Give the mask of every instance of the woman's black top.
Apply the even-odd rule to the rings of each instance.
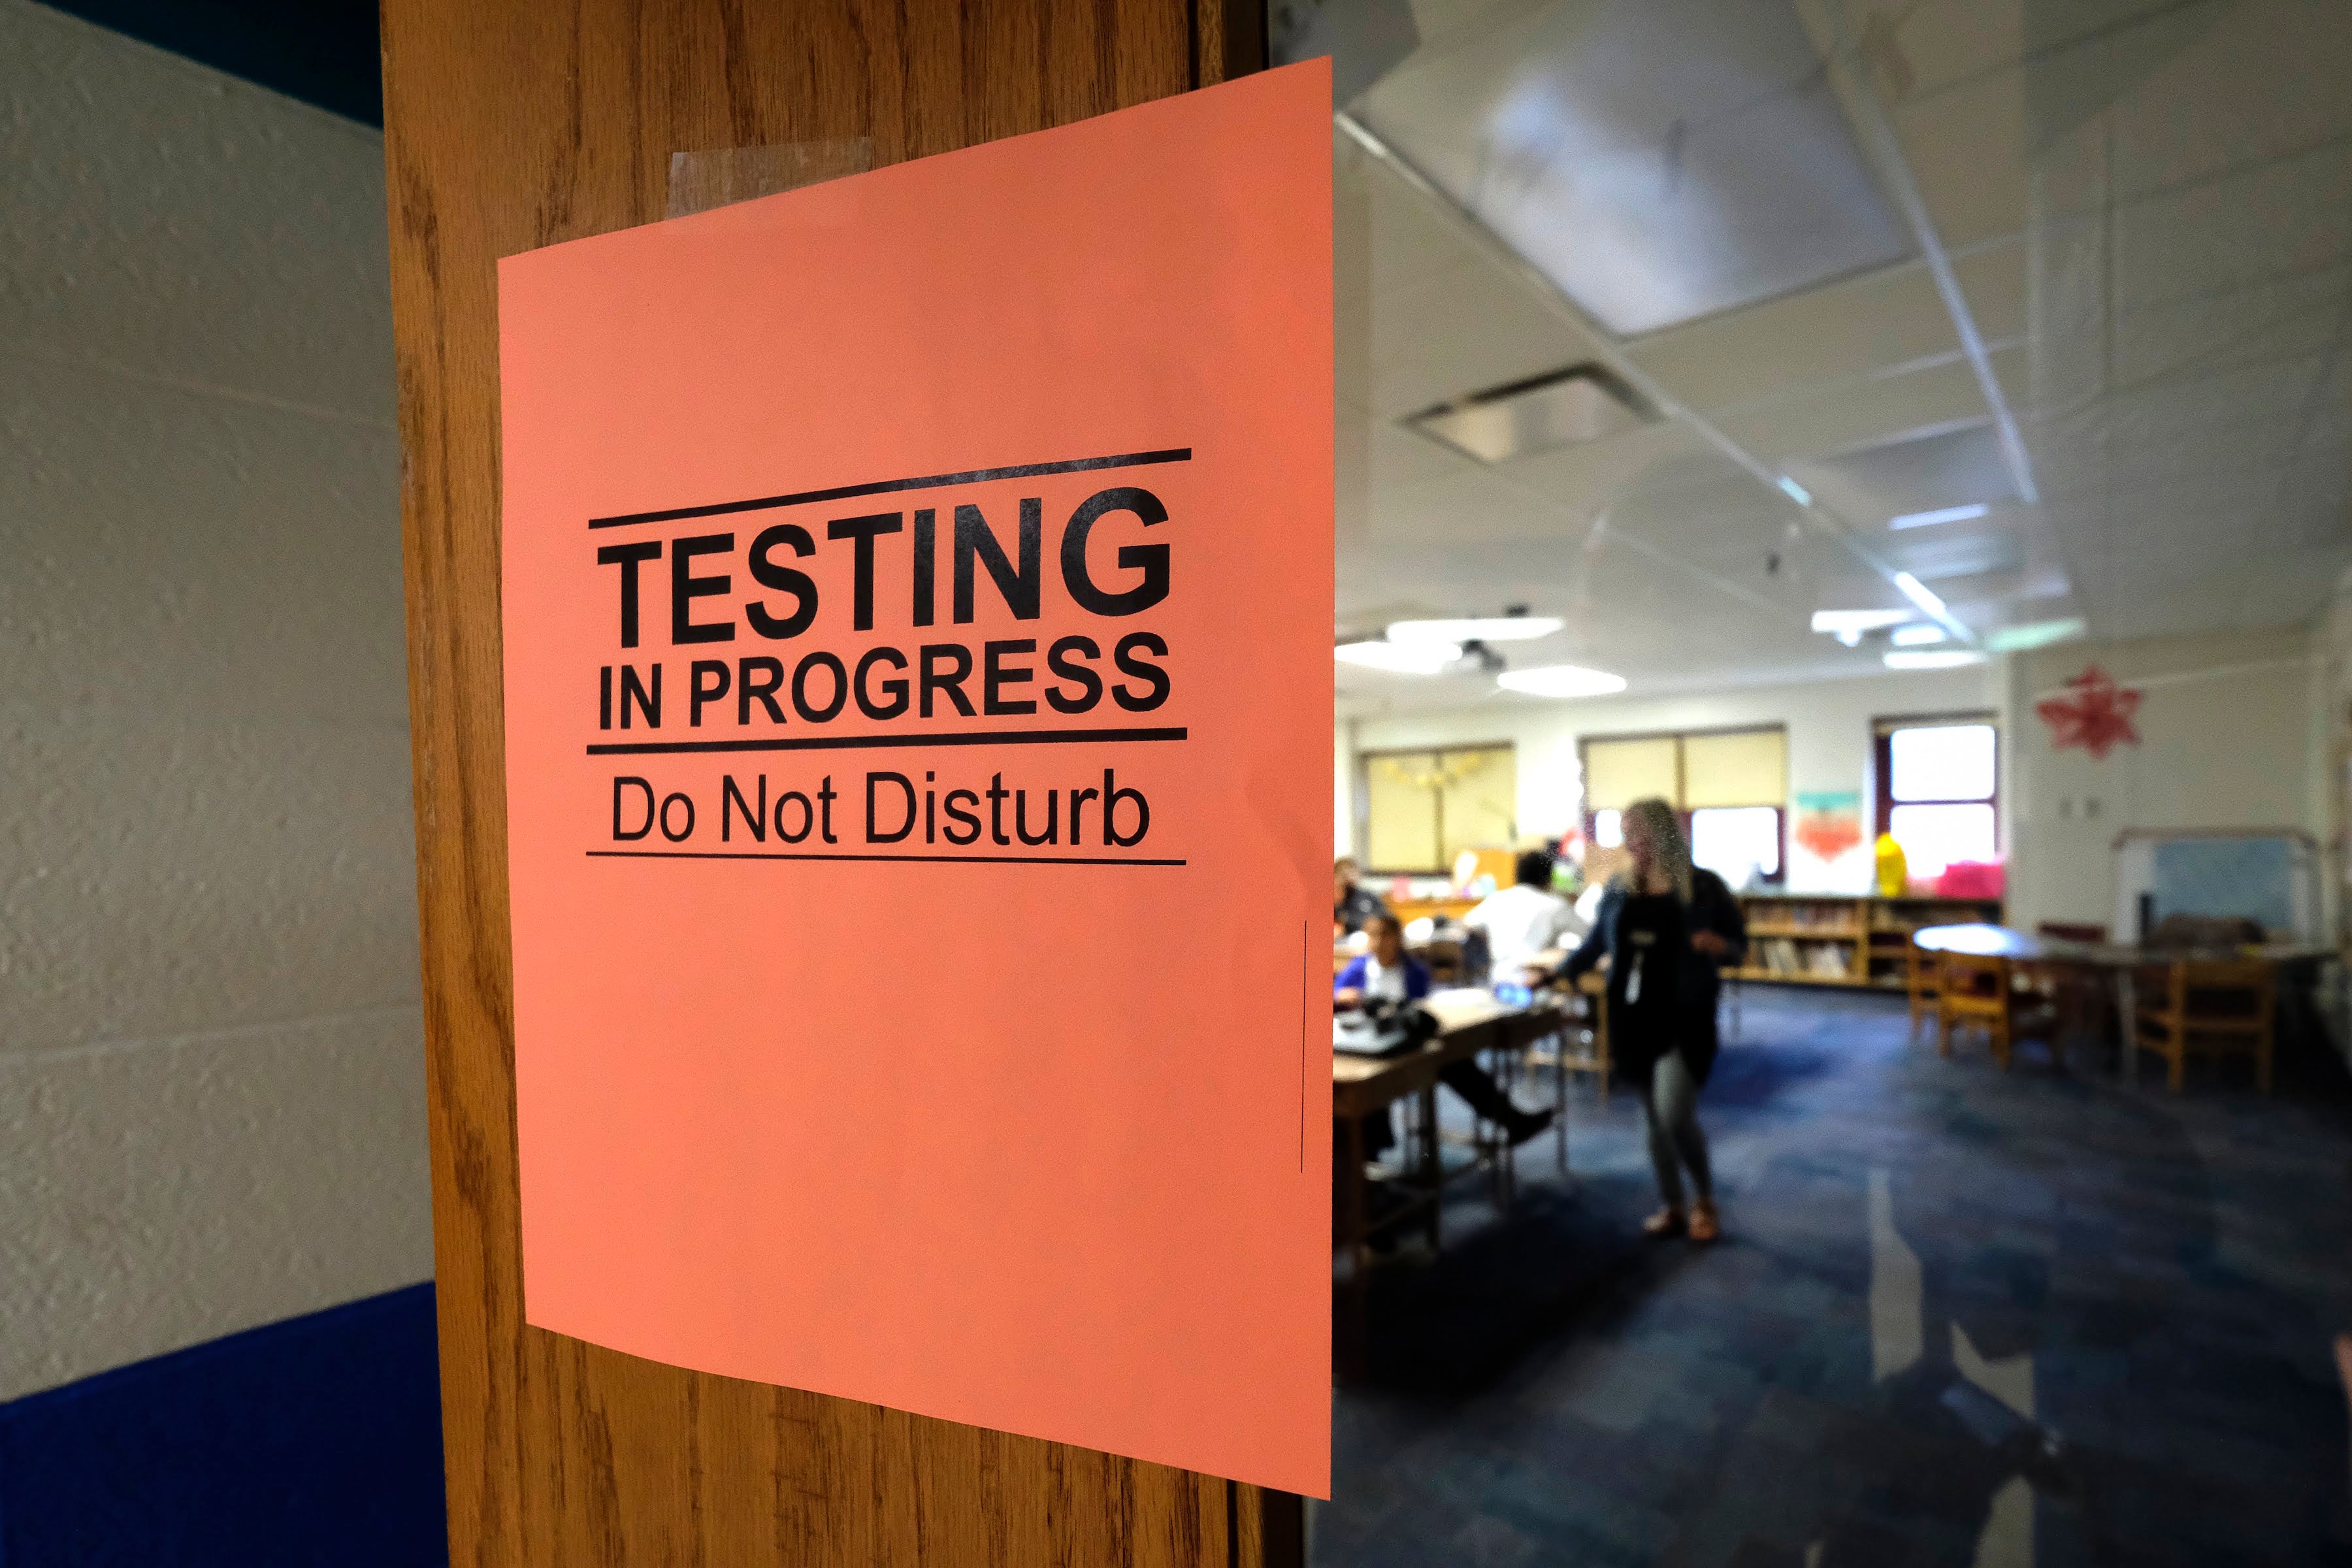
[[[1672,894],[1637,894],[1622,880],[1612,882],[1603,896],[1592,930],[1555,976],[1570,980],[1592,968],[1605,952],[1612,959],[1606,1003],[1612,1063],[1637,1084],[1645,1085],[1654,1064],[1669,1050],[1679,1049],[1694,1079],[1704,1084],[1719,1047],[1717,1015],[1721,964],[1739,965],[1746,954],[1747,934],[1740,907],[1718,875],[1698,868],[1693,874],[1693,895],[1687,905]],[[1701,953],[1689,945],[1693,933],[1711,930],[1725,940],[1727,950],[1718,956]]]

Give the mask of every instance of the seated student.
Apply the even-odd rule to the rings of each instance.
[[[1334,1005],[1351,1008],[1368,1000],[1422,1001],[1433,988],[1429,969],[1403,949],[1402,921],[1385,911],[1370,917],[1365,927],[1371,942],[1369,952],[1353,959],[1334,981]],[[1532,1112],[1520,1109],[1474,1059],[1465,1058],[1444,1068],[1439,1079],[1485,1118],[1501,1127],[1515,1144],[1527,1142],[1550,1126],[1555,1112],[1549,1109]]]
[[[1351,857],[1341,857],[1335,863],[1334,925],[1337,935],[1353,935],[1371,916],[1387,914],[1387,908],[1379,897],[1358,884],[1359,866]]]
[[[1463,924],[1486,934],[1491,956],[1490,973],[1497,977],[1516,978],[1524,968],[1537,963],[1543,953],[1568,946],[1569,939],[1580,936],[1585,928],[1570,901],[1551,890],[1554,858],[1547,852],[1534,849],[1517,857],[1515,885],[1496,890],[1463,917]]]

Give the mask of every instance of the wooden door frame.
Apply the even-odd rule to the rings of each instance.
[[[383,57],[432,1183],[450,1541],[456,1564],[576,1562],[1297,1564],[1304,1561],[1300,1500],[1156,1465],[646,1362],[525,1325],[522,1319],[503,765],[496,259],[500,256],[661,218],[671,153],[870,138],[877,165],[1041,128],[1250,73],[1265,58],[1265,10],[1252,0],[851,0],[751,8],[727,0],[383,0]]]

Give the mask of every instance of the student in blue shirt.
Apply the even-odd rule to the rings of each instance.
[[[1433,979],[1425,964],[1404,951],[1401,921],[1384,910],[1365,921],[1370,950],[1352,960],[1334,980],[1334,1004],[1342,1009],[1356,1006],[1368,1000],[1388,1000],[1402,1004],[1422,1000],[1430,994]],[[1470,1058],[1444,1068],[1440,1079],[1481,1116],[1501,1127],[1514,1144],[1527,1142],[1550,1126],[1555,1112],[1549,1109],[1530,1112],[1517,1106],[1499,1085]]]

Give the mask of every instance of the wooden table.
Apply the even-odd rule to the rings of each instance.
[[[2126,1082],[2137,1084],[2138,1051],[2133,1042],[2136,1025],[2135,970],[2140,966],[2186,959],[2264,959],[2279,964],[2334,957],[2333,949],[2299,943],[2279,942],[2210,948],[2150,948],[2136,944],[2055,938],[1986,922],[1920,927],[1912,936],[1923,950],[2000,958],[2035,966],[2088,968],[2106,975],[2116,994],[2116,1014],[2123,1030],[2122,1075]]]
[[[1333,1114],[1339,1135],[1335,1173],[1337,1192],[1336,1242],[1349,1260],[1339,1349],[1343,1369],[1360,1365],[1371,1239],[1375,1232],[1423,1216],[1432,1250],[1440,1246],[1442,1195],[1445,1182],[1438,1140],[1436,1089],[1444,1069],[1489,1049],[1517,1049],[1568,1025],[1561,1011],[1541,1002],[1531,1007],[1507,1006],[1484,992],[1439,992],[1421,1004],[1440,1021],[1438,1036],[1418,1049],[1381,1058],[1333,1052]],[[1409,1098],[1420,1100],[1419,1149],[1408,1152],[1418,1167],[1419,1184],[1408,1202],[1374,1222],[1370,1214],[1362,1120]],[[1498,1202],[1508,1201],[1511,1147],[1506,1140],[1495,1152]],[[1565,1169],[1567,1130],[1563,1102],[1554,1122],[1559,1158]]]

